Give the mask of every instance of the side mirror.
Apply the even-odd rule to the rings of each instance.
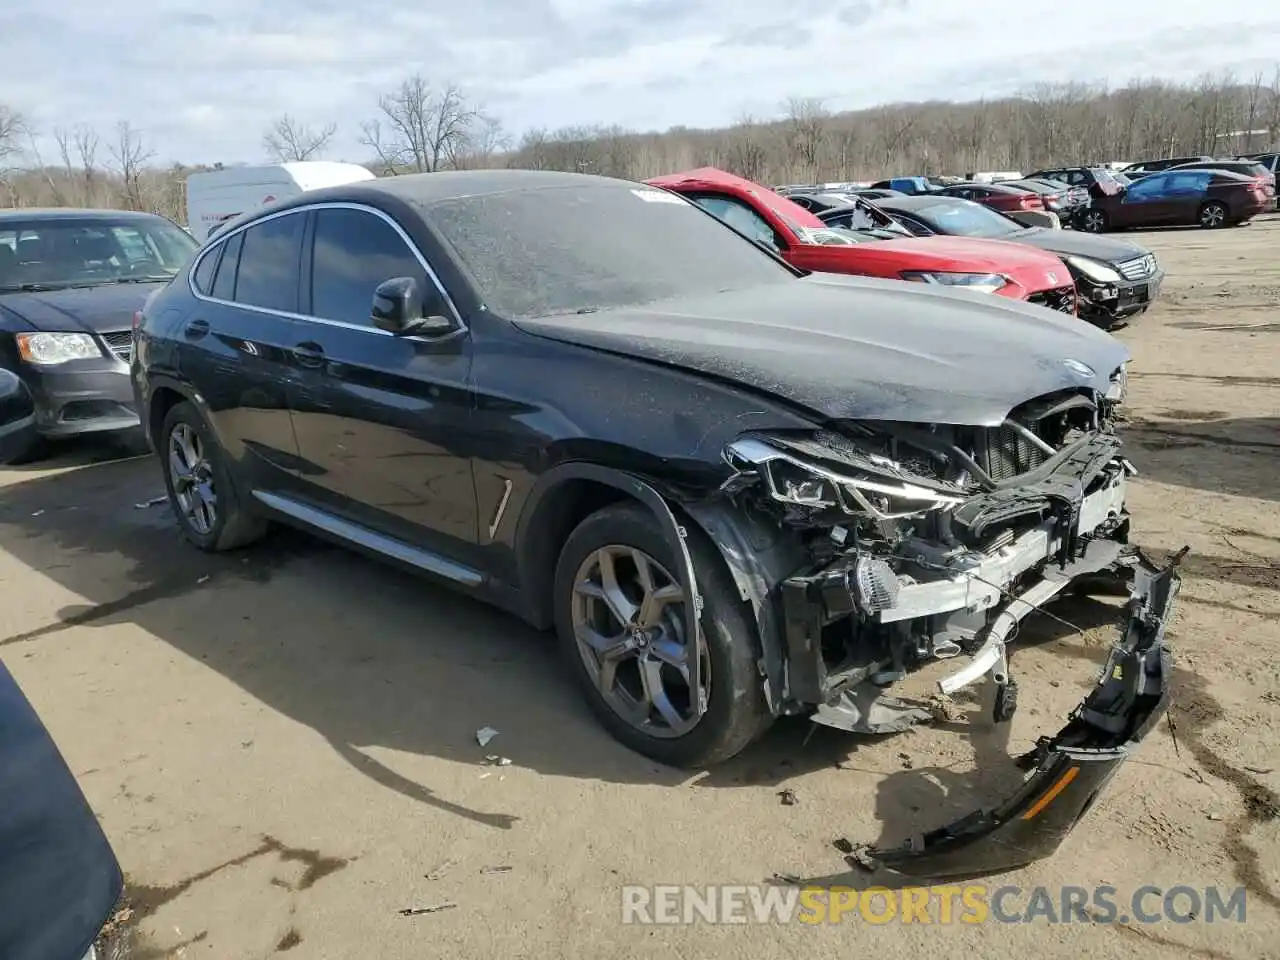
[[[445,315],[446,307],[441,297],[433,290],[425,292],[420,290],[418,281],[409,277],[397,277],[383,282],[375,290],[372,303],[371,318],[377,327],[397,335],[441,335],[452,331],[455,327],[454,321]]]

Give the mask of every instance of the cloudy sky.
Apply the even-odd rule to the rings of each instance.
[[[977,0],[457,0],[149,0],[0,0],[0,100],[26,114],[46,137],[54,126],[89,122],[106,132],[124,118],[143,130],[159,159],[196,162],[261,160],[262,135],[272,118],[286,112],[309,123],[337,122],[340,132],[330,156],[360,161],[359,122],[376,114],[376,99],[414,71],[433,81],[454,80],[516,134],[531,127],[610,122],[641,129],[723,124],[744,113],[776,115],[787,96],[822,97],[835,110],[927,98],[973,99],[1016,91],[1034,82],[1080,79],[1121,83],[1137,75],[1188,79],[1205,70],[1265,71],[1268,78],[1280,58],[1280,10],[1268,2],[1210,3],[1199,0],[1084,0],[1054,4]]]

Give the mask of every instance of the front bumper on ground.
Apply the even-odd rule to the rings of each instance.
[[[127,365],[114,356],[94,360],[72,361],[47,367],[23,366],[20,375],[30,391],[37,410],[37,430],[45,437],[64,437],[96,432],[130,430],[140,426]]]
[[[1147,310],[1157,300],[1164,277],[1163,271],[1158,271],[1141,280],[1099,284],[1083,276],[1076,276],[1080,314],[1088,319],[1100,318],[1114,322],[1133,317]]]
[[[1015,869],[1051,855],[1086,814],[1119,767],[1167,710],[1172,661],[1163,641],[1180,583],[1176,570],[1181,554],[1162,570],[1136,552],[1127,621],[1118,644],[1111,652],[1098,682],[1054,737],[1042,739],[1030,753],[1019,759],[1019,766],[1034,771],[1012,797],[993,809],[979,809],[958,820],[918,836],[896,848],[866,848],[854,859],[865,869],[884,869],[913,878],[935,880],[967,878]]]

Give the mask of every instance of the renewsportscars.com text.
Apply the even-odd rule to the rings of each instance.
[[[682,886],[678,885],[623,886],[621,894],[623,924],[760,924],[777,923],[830,924],[847,922],[939,924],[1100,923],[1244,923],[1246,919],[1246,890],[1241,888],[1145,885],[1125,894],[1113,886],[1022,887],[1014,885],[956,884],[889,889],[876,887],[866,889],[755,885]]]

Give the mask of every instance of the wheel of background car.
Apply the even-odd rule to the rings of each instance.
[[[1201,228],[1213,229],[1222,227],[1227,223],[1228,209],[1224,204],[1218,201],[1209,201],[1201,206],[1198,217]]]
[[[204,419],[193,405],[185,401],[177,404],[166,414],[156,451],[161,460],[170,504],[184,536],[194,545],[205,551],[218,552],[245,546],[261,538],[268,526],[264,519],[248,512],[228,470],[225,455]]]
[[[1081,223],[1082,229],[1088,232],[1099,233],[1105,232],[1108,228],[1109,224],[1108,217],[1106,211],[1099,209],[1090,209],[1085,212],[1081,218]]]
[[[697,644],[684,634],[684,604],[689,602],[678,579],[670,545],[646,508],[630,502],[607,507],[586,518],[569,537],[558,560],[554,584],[555,621],[562,652],[596,716],[615,738],[636,751],[665,764],[681,767],[702,767],[735,755],[757,738],[772,721],[756,667],[758,642],[753,621],[712,544],[691,527],[687,541],[704,606],[702,621],[705,644],[699,670],[706,711],[699,717],[694,712],[686,665]]]

